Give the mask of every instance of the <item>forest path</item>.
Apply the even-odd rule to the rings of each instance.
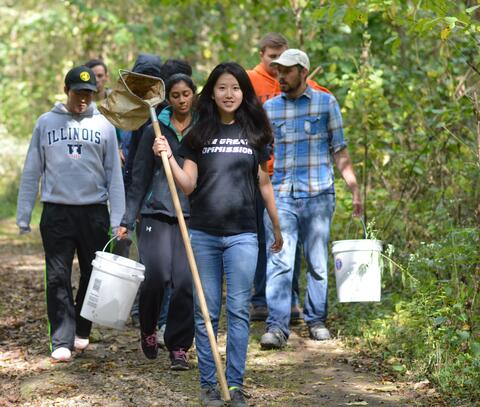
[[[1,405],[12,406],[198,406],[199,382],[194,349],[188,352],[192,368],[189,372],[174,372],[169,370],[168,352],[161,350],[158,359],[152,362],[144,358],[139,348],[138,330],[128,325],[123,332],[94,325],[92,344],[84,353],[76,354],[71,363],[52,363],[49,355],[43,283],[44,275],[43,253],[38,232],[19,237],[12,222],[0,221],[0,395]],[[283,351],[262,351],[258,344],[264,328],[264,323],[253,323],[248,356],[245,384],[249,404],[259,407],[282,406],[378,406],[441,405],[426,396],[425,390],[412,390],[414,385],[394,381],[392,377],[382,375],[376,361],[347,348],[338,339],[322,342],[310,341],[306,325],[295,325],[288,345]],[[225,330],[218,335],[221,354],[225,355]],[[77,281],[77,270],[73,281]]]

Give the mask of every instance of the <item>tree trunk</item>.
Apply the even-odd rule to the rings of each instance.
[[[299,48],[302,49],[304,48],[304,37],[302,21],[302,16],[303,8],[299,5],[297,0],[290,0],[292,10],[295,16],[295,23],[297,31],[297,37],[299,44]]]

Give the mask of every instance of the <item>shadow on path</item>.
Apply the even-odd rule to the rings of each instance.
[[[138,332],[132,326],[120,331],[95,326],[92,343],[84,353],[76,355],[71,363],[53,364],[49,357],[43,283],[44,271],[43,255],[38,233],[17,237],[13,225],[2,220],[0,227],[0,381],[2,405],[13,406],[198,406],[199,383],[194,349],[189,353],[192,369],[187,372],[171,372],[167,351],[161,351],[158,359],[153,362],[147,361],[139,351]],[[253,323],[245,385],[250,404],[260,407],[283,406],[385,406],[436,405],[412,391],[406,384],[382,381],[380,376],[371,372],[371,361],[363,361],[350,350],[346,350],[339,339],[321,343],[308,339],[308,331],[304,325],[295,326],[287,347],[281,351],[261,351],[258,343],[264,328],[263,323]],[[225,354],[225,336],[222,330],[219,340],[220,353]],[[78,280],[74,271],[74,281]]]

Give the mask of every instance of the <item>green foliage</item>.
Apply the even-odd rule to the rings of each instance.
[[[406,260],[406,266],[392,275],[383,274],[383,302],[372,306],[364,304],[335,304],[335,312],[347,318],[336,322],[341,332],[362,337],[373,351],[383,359],[393,372],[407,374],[416,379],[427,377],[454,400],[478,400],[480,393],[477,385],[480,379],[480,301],[478,297],[480,284],[480,231],[476,229],[456,229],[437,241],[421,244],[418,250]],[[409,282],[402,285],[401,280]]]

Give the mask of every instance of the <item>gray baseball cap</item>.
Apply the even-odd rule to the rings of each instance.
[[[310,62],[308,57],[306,53],[298,49],[288,49],[282,53],[278,59],[272,61],[270,65],[276,64],[289,67],[299,65],[309,70],[310,68]]]

